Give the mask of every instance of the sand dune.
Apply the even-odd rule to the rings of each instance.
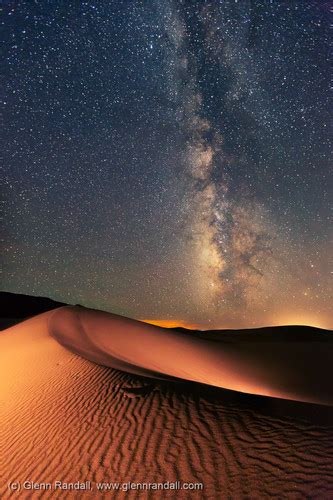
[[[48,328],[72,349],[77,349],[78,333],[76,324],[84,325],[85,339],[81,347],[81,355],[100,355],[133,366],[132,356],[140,356],[142,370],[151,369],[160,376],[166,365],[160,360],[152,367],[145,340],[139,352],[131,351],[125,357],[122,351],[125,334],[136,336],[139,330],[130,333],[132,323],[126,319],[122,335],[113,337],[112,329],[117,319],[93,311],[66,308],[36,316],[0,333],[0,498],[220,498],[330,498],[333,494],[333,442],[332,409],[326,406],[291,402],[280,399],[248,395],[190,383],[171,384],[164,381],[145,379],[91,362],[63,347],[49,335]],[[104,493],[96,491],[96,482],[105,481],[153,483],[177,480],[204,483],[203,491],[126,492],[120,490]],[[90,481],[92,490],[75,492],[61,490],[23,490],[12,494],[7,487],[8,481],[32,481],[36,483]],[[195,376],[184,368],[181,373],[172,371],[173,377]],[[95,320],[98,324],[94,331],[100,331],[93,343],[90,328]],[[184,360],[188,343],[185,349],[177,353],[176,361]],[[161,331],[149,329],[144,340]],[[195,341],[189,355],[194,357],[197,345]],[[177,348],[184,349],[176,334]],[[209,377],[201,366],[200,376]],[[168,346],[164,352],[166,358],[172,348]],[[212,353],[204,354],[205,363]],[[113,339],[113,351],[109,344],[109,338]]]
[[[284,336],[278,343],[272,338],[251,337],[250,333],[241,340],[235,336],[234,342],[230,336],[224,337],[223,332],[195,334],[172,331],[112,314],[73,306],[58,308],[49,318],[49,333],[63,345],[72,351],[94,362],[138,375],[160,378],[169,378],[199,382],[217,387],[249,393],[315,403],[333,405],[333,394],[331,376],[331,367],[333,363],[333,343],[328,350],[326,342],[313,341],[304,336],[292,342]]]

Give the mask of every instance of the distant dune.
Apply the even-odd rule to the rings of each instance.
[[[12,498],[114,498],[330,498],[333,494],[333,409],[328,406],[277,399],[284,398],[332,404],[330,369],[332,362],[332,338],[330,333],[314,329],[276,329],[234,333],[170,331],[110,314],[78,307],[61,307],[26,320],[0,333],[0,432],[1,456],[0,499],[12,496],[7,487],[8,481],[32,481],[36,483],[90,481],[92,490],[75,493],[62,490],[22,490]],[[204,489],[199,491],[159,492],[115,491],[104,493],[96,492],[96,483],[109,481],[153,483],[178,481],[203,483]],[[237,391],[268,394],[274,397],[243,394]]]

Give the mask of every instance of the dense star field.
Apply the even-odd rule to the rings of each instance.
[[[161,320],[205,328],[244,327],[292,323],[331,327],[329,312],[331,289],[329,262],[329,163],[331,156],[329,45],[329,2],[313,0],[301,2],[259,0],[189,1],[163,0],[101,2],[97,1],[3,1],[5,49],[5,155],[3,290],[47,296],[60,301],[78,303],[140,319]]]

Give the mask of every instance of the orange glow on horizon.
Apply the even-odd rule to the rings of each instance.
[[[210,327],[188,323],[184,320],[153,319],[143,319],[139,321],[165,328],[175,328],[179,327],[194,330],[199,330],[204,331],[209,329],[220,330],[224,330],[228,329],[235,330],[243,330],[279,326],[306,326],[329,330],[333,327],[328,321],[322,318],[303,315],[305,314],[299,314],[289,315],[287,314],[279,319],[275,318],[265,324],[249,325],[245,327],[236,328],[233,324],[217,325],[213,325]]]
[[[189,329],[198,329],[198,325],[189,324],[182,320],[167,320],[159,319],[161,320],[155,319],[144,319],[140,320],[140,321],[157,326],[158,326],[166,328],[175,328],[179,327]]]

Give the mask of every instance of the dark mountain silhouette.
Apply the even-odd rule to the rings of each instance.
[[[63,306],[67,304],[44,297],[33,296],[1,291],[0,294],[0,327],[3,329],[13,325],[29,317],[40,314],[53,309]]]

